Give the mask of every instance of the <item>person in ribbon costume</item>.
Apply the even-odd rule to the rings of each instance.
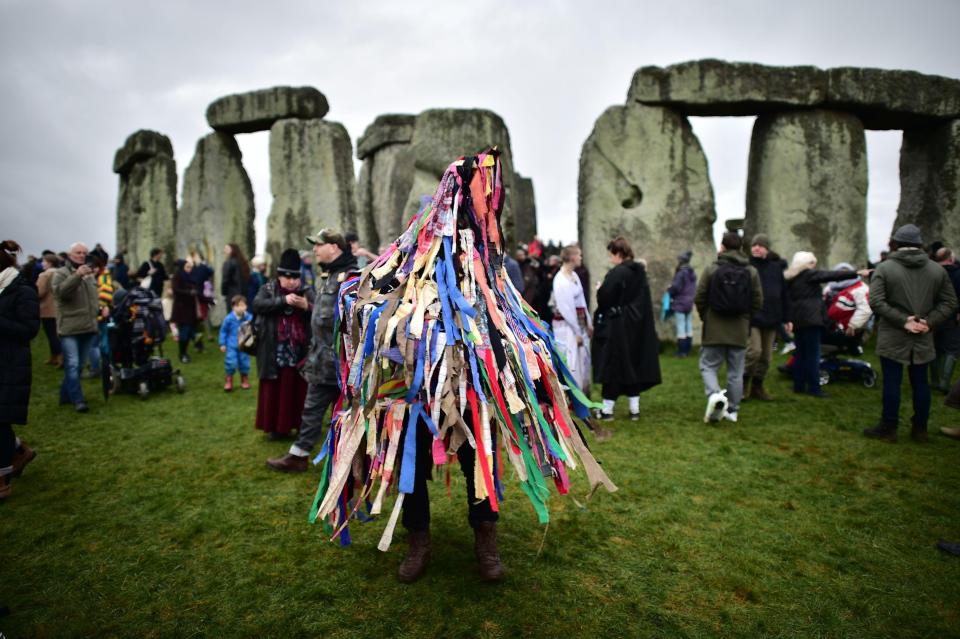
[[[426,482],[434,465],[446,464],[455,453],[467,480],[468,520],[475,532],[475,547],[482,579],[497,580],[505,574],[496,547],[496,523],[503,495],[503,462],[509,462],[542,523],[548,522],[549,478],[563,495],[570,490],[570,471],[582,466],[594,491],[600,484],[611,492],[617,489],[590,453],[576,420],[587,421],[592,404],[578,386],[551,333],[510,281],[502,264],[504,251],[500,220],[504,194],[499,150],[492,148],[476,156],[461,158],[448,167],[433,198],[426,198],[400,237],[358,275],[345,280],[338,293],[336,332],[341,393],[333,409],[332,426],[317,460],[326,459],[309,518],[325,522],[332,537],[349,544],[348,520],[379,514],[391,485],[399,491],[378,548],[388,550],[400,512],[411,543],[398,575],[406,583],[420,577],[430,561],[429,502]]]

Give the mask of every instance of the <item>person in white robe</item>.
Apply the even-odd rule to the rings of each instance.
[[[582,263],[582,254],[579,246],[572,245],[563,248],[560,255],[562,264],[560,269],[554,278],[552,295],[554,312],[552,327],[558,347],[579,387],[589,395],[590,390],[591,368],[589,345],[593,333],[592,322],[588,309],[581,280],[575,271]]]

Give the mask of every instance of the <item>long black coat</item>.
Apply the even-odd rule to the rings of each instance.
[[[935,346],[937,353],[945,353],[956,355],[960,352],[960,323],[955,312],[945,322],[935,329],[934,336]],[[960,265],[956,264],[944,265],[958,298],[960,298]]]
[[[278,372],[276,357],[278,319],[281,314],[297,314],[304,325],[304,331],[308,338],[310,334],[310,314],[312,309],[302,310],[289,306],[281,292],[278,280],[273,279],[260,288],[253,302],[253,312],[256,316],[257,354],[258,379],[276,379]],[[296,293],[306,298],[311,306],[315,303],[315,291],[311,288],[302,288]]]
[[[641,391],[661,383],[659,360],[659,343],[655,332],[654,317],[649,285],[643,265],[631,260],[619,264],[608,272],[597,294],[597,309],[595,315],[595,328],[592,350],[594,369],[594,381],[601,384],[635,385],[639,383]]]
[[[38,293],[21,274],[0,294],[0,377],[0,423],[17,424],[26,424],[32,377],[32,361],[30,349],[30,342],[40,329]]]

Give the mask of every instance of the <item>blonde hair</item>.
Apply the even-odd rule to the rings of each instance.
[[[790,267],[785,271],[784,276],[786,280],[791,280],[803,271],[815,268],[817,264],[817,258],[812,252],[804,251],[798,251],[793,256]]]

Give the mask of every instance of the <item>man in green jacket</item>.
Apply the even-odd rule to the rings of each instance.
[[[724,234],[718,260],[706,268],[699,279],[694,302],[703,323],[699,366],[708,399],[704,422],[715,422],[725,419],[736,422],[743,393],[743,378],[745,355],[750,333],[750,318],[762,308],[763,297],[759,274],[741,251],[742,239],[735,231]],[[718,371],[725,361],[727,366],[726,388],[721,390],[718,379]]]
[[[53,274],[51,281],[51,288],[57,304],[57,329],[60,336],[64,358],[64,378],[60,391],[60,405],[73,404],[77,412],[87,412],[88,408],[80,383],[80,372],[90,352],[91,346],[97,335],[98,297],[95,269],[86,263],[88,249],[83,243],[74,243],[68,250],[66,263]]]
[[[903,367],[907,366],[912,392],[913,410],[911,438],[919,442],[926,441],[931,399],[927,367],[935,357],[932,329],[945,321],[957,308],[957,298],[946,271],[924,253],[921,231],[912,223],[897,228],[890,241],[891,254],[876,269],[870,282],[870,306],[879,318],[876,350],[881,362],[883,381],[882,414],[879,425],[863,430],[864,436],[896,442]]]

